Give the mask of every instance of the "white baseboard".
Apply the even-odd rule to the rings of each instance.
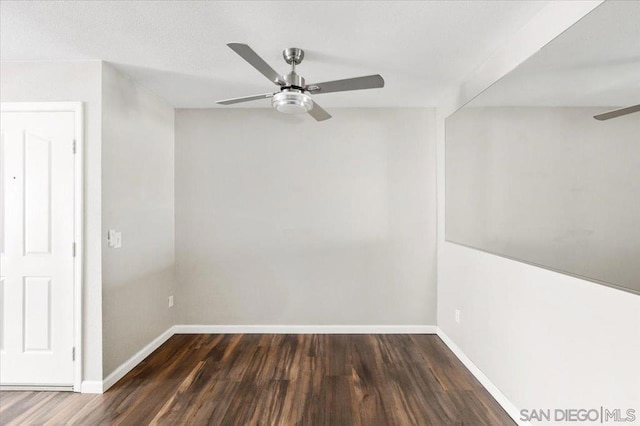
[[[174,327],[171,327],[143,348],[122,364],[106,377],[102,383],[102,388],[101,392],[94,392],[97,393],[101,393],[106,391],[135,367],[149,355],[159,347],[174,334]],[[83,393],[85,393],[84,388],[83,384]]]
[[[103,393],[103,382],[101,381],[82,381],[81,388],[81,393],[94,394],[99,394]]]
[[[176,325],[174,328],[174,334],[436,334],[437,330],[437,326],[423,325]]]
[[[530,426],[531,422],[523,422],[518,418],[520,418],[518,409],[493,383],[453,341],[439,328],[437,328],[437,334],[441,339],[465,366],[491,395],[502,407],[513,420],[520,426]]]

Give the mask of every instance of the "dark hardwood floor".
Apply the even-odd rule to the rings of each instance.
[[[513,421],[436,335],[257,335],[175,335],[103,395],[94,395],[57,392],[0,392],[0,423],[4,425],[49,424],[97,425],[102,424],[135,425],[157,424],[172,425],[374,425],[514,425]]]

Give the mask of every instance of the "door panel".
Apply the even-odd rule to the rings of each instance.
[[[0,268],[2,279],[0,311],[0,385],[73,386],[73,304],[74,173],[73,139],[74,135],[74,112],[1,112],[0,162],[2,231],[1,239],[3,247]]]
[[[34,254],[51,254],[51,210],[50,206],[52,181],[51,176],[51,141],[27,132],[25,136],[24,155],[24,209],[25,255]]]
[[[24,352],[41,351],[51,351],[51,277],[25,277],[23,293],[24,300],[23,313],[24,320],[23,325],[23,332]]]

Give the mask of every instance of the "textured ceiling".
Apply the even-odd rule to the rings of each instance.
[[[598,7],[477,98],[472,104],[476,106],[592,106],[613,107],[634,105],[640,103],[640,1],[613,1],[609,0]]]
[[[379,73],[386,79],[386,88],[359,92],[320,95],[315,98],[322,106],[367,107],[434,106],[444,90],[463,81],[475,68],[546,5],[548,1],[472,1],[281,1],[257,2],[171,1],[103,1],[65,2],[37,1],[0,1],[0,60],[75,60],[98,59],[110,62],[176,107],[212,107],[216,100],[266,92],[275,87],[225,45],[229,42],[248,43],[279,72],[285,72],[287,66],[280,55],[284,47],[303,47],[307,56],[297,70],[309,83]],[[269,106],[267,100],[243,104],[250,107]]]

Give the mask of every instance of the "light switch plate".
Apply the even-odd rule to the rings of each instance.
[[[107,238],[108,242],[108,247],[111,248],[120,248],[122,245],[122,241],[121,232],[111,229],[108,232]]]

